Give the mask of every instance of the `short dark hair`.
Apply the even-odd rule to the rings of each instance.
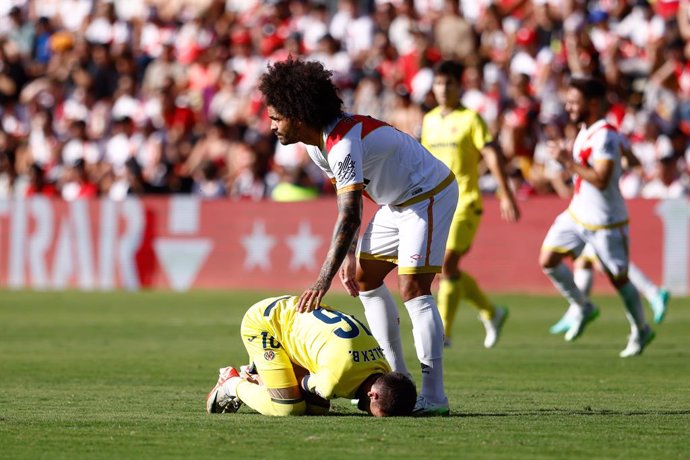
[[[606,96],[607,89],[605,84],[601,79],[590,77],[575,77],[570,80],[569,87],[576,89],[581,92],[586,100],[598,99],[603,102]]]
[[[323,128],[333,121],[343,113],[342,106],[343,102],[338,95],[336,87],[331,80],[332,72],[324,68],[321,63],[314,61],[304,61],[291,58],[268,66],[268,71],[260,78],[259,89],[263,94],[267,105],[273,106],[278,113],[287,118],[300,121],[317,128]]]
[[[380,408],[386,416],[403,416],[411,414],[416,402],[417,394],[415,385],[407,375],[399,372],[389,372],[391,373],[382,374],[377,381],[380,391],[380,396],[378,402]]]
[[[434,68],[434,75],[440,75],[449,77],[459,82],[461,81],[464,70],[463,66],[459,62],[451,60],[445,60],[438,63]]]

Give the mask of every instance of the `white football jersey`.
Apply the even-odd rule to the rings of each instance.
[[[368,116],[346,114],[325,128],[323,135],[323,150],[315,146],[307,146],[308,155],[328,176],[334,182],[338,193],[359,189],[363,189],[365,194],[379,205],[399,205],[421,194],[431,191],[444,181],[451,173],[446,166],[432,155],[418,142],[410,136],[381,121]]]
[[[578,222],[586,227],[597,228],[613,227],[624,224],[628,221],[628,214],[624,199],[619,188],[619,181],[622,173],[621,158],[622,139],[615,127],[602,119],[596,122],[589,127],[581,129],[574,142],[573,153],[575,161],[579,164],[592,167],[597,160],[609,160],[614,162],[614,170],[611,178],[605,189],[601,190],[576,175],[574,179],[574,194],[568,210]]]

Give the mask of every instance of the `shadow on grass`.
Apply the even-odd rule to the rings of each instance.
[[[589,407],[581,409],[572,409],[550,408],[527,410],[521,410],[494,412],[478,412],[474,413],[470,412],[451,412],[451,417],[513,417],[536,416],[640,416],[679,416],[690,415],[690,409],[682,410],[649,410],[631,411],[600,409],[593,409]]]
[[[685,416],[690,415],[690,409],[678,410],[649,410],[631,411],[600,409],[594,409],[586,407],[581,409],[548,408],[528,410],[517,410],[490,412],[457,412],[451,411],[451,415],[442,417],[428,416],[410,417],[413,418],[444,418],[448,417],[455,418],[496,417],[518,417],[541,416],[629,416],[633,417],[638,416],[642,417],[653,416]],[[371,416],[363,412],[343,412],[331,411],[327,415],[319,416],[305,416],[308,418],[317,417],[342,417],[346,418],[355,417],[369,418]],[[240,415],[258,415],[258,413],[251,411],[237,413]]]

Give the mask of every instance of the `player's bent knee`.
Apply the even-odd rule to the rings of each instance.
[[[542,250],[539,257],[539,264],[543,271],[554,267],[558,265],[562,260],[564,256],[561,254],[552,251],[548,251]]]
[[[294,401],[278,400],[273,400],[271,415],[274,416],[284,417],[285,416],[296,416],[305,415],[307,412],[307,406],[304,400],[298,402]]]

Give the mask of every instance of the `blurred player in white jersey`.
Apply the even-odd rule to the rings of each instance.
[[[414,139],[384,122],[369,117],[344,113],[341,100],[327,70],[319,63],[289,59],[270,66],[258,85],[266,101],[272,130],[282,144],[306,143],[309,156],[328,176],[336,186],[338,214],[330,246],[316,283],[302,293],[297,309],[302,312],[309,312],[318,306],[337,273],[349,294],[360,297],[370,328],[395,372],[409,373],[404,362],[397,305],[383,281],[397,265],[400,294],[412,321],[414,342],[422,370],[422,384],[414,415],[448,415],[449,407],[443,384],[443,324],[430,289],[436,273],[441,272],[446,242],[458,197],[458,189],[453,173]],[[365,195],[380,207],[358,242],[358,235],[362,217],[362,200]]]
[[[628,271],[629,279],[647,301],[651,310],[654,323],[659,324],[664,320],[670,298],[670,292],[663,287],[657,285],[636,265],[630,260]],[[606,272],[598,261],[595,252],[591,245],[587,244],[581,254],[573,263],[573,272],[575,284],[589,299],[594,280],[593,268]],[[573,319],[577,312],[577,307],[571,305],[560,319],[548,329],[551,334],[561,334],[566,332],[569,328]],[[630,170],[641,166],[639,161],[630,149],[629,142],[625,137],[621,137],[623,144],[622,152],[626,170]]]
[[[655,336],[645,318],[639,293],[628,278],[629,257],[628,248],[628,212],[618,184],[622,169],[621,160],[622,149],[620,134],[602,117],[605,112],[606,87],[601,81],[590,78],[574,78],[568,86],[565,107],[571,121],[581,127],[570,152],[563,143],[551,143],[551,154],[564,168],[575,176],[573,197],[568,209],[558,216],[547,233],[541,249],[540,264],[545,273],[561,293],[575,309],[574,317],[565,335],[567,341],[575,340],[584,330],[586,325],[598,315],[598,310],[575,284],[573,274],[562,261],[567,255],[579,256],[587,243],[591,245],[608,277],[623,299],[631,330],[626,347],[620,353],[620,357],[639,355]]]

